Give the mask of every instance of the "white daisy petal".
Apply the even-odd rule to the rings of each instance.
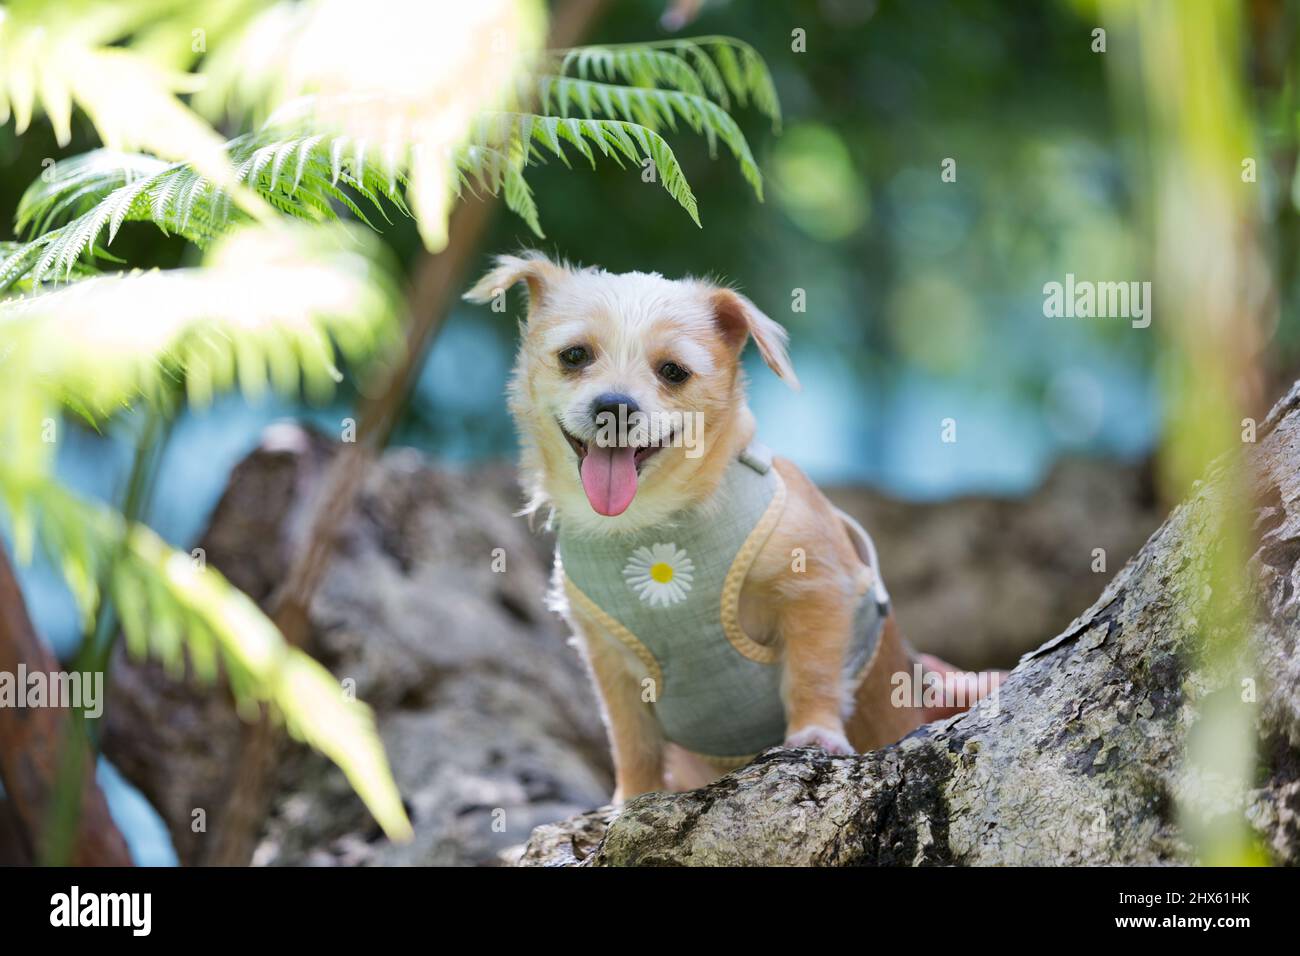
[[[662,542],[636,548],[622,571],[625,580],[641,601],[651,607],[668,607],[685,599],[693,583],[694,564],[685,551],[670,543]]]

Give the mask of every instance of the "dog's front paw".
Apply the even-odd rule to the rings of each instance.
[[[809,725],[789,734],[783,745],[789,748],[818,748],[829,754],[845,755],[854,754],[854,749],[842,732],[817,725]]]

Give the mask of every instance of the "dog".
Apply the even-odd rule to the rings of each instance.
[[[890,702],[891,675],[911,671],[915,659],[898,632],[872,540],[794,465],[758,444],[740,356],[751,338],[770,371],[798,390],[784,329],[734,289],[700,279],[669,280],[656,273],[614,273],[553,262],[539,252],[501,256],[464,298],[477,303],[499,301],[517,283],[527,284],[529,306],[507,399],[519,433],[527,515],[547,508],[559,534],[551,604],[568,620],[597,689],[613,752],[616,804],[644,792],[700,787],[770,746],[813,747],[834,755],[874,749],[898,740],[924,722],[925,712]]]

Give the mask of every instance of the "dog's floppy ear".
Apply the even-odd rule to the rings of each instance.
[[[543,254],[536,251],[526,251],[519,255],[499,255],[494,261],[493,267],[463,296],[466,300],[477,303],[486,303],[519,282],[526,282],[529,288],[530,306],[536,306],[544,297],[548,286],[564,274],[565,268],[552,262]]]
[[[764,314],[746,297],[728,288],[718,288],[711,293],[711,301],[719,328],[725,340],[740,353],[748,336],[752,336],[766,364],[796,391],[801,387],[787,353],[788,333],[782,326]]]

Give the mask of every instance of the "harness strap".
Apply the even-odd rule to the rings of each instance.
[[[741,452],[738,457],[739,461],[761,475],[766,475],[773,465],[773,455],[771,450],[760,442],[754,441]]]
[[[854,518],[837,508],[835,511],[848,530],[861,556],[866,558],[871,568],[873,578],[872,592],[883,617],[887,616],[890,604],[890,597],[885,587],[874,542],[870,536]]]

